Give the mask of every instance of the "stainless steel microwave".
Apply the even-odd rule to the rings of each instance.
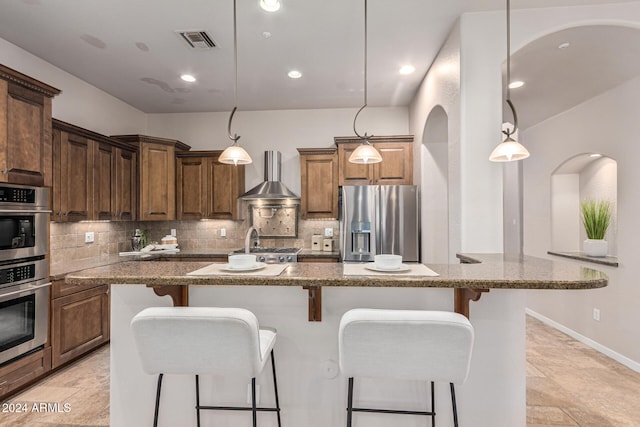
[[[49,197],[47,188],[22,186],[7,184],[0,184],[0,261],[11,260],[46,255],[48,251],[49,238],[48,233],[48,227],[50,210],[48,210]]]

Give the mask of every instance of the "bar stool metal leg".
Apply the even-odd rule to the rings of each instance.
[[[348,397],[347,418],[347,427],[351,427],[352,426],[353,404],[353,385],[354,379],[355,378],[351,377],[348,380]]]
[[[450,382],[450,387],[452,404],[454,421],[454,427],[458,427],[458,421],[457,410],[455,394],[454,384]]]
[[[257,412],[256,399],[255,380],[255,376],[252,380],[251,384],[252,390],[252,407],[253,423],[253,427],[257,427]]]
[[[275,365],[274,352],[275,351],[271,350],[271,354],[272,370],[273,376],[274,388],[276,407],[276,411],[277,417],[278,427],[281,427],[280,409],[277,385],[276,372]]]
[[[197,427],[200,427],[200,409],[199,388],[199,375],[195,375],[196,393],[196,401],[197,421]]]
[[[430,384],[431,394],[431,413],[432,427],[435,427],[435,414],[436,416],[435,409],[435,396],[434,383],[432,380]]]
[[[162,383],[163,375],[164,374],[160,373],[158,378],[156,395],[156,399],[154,413],[154,422],[152,426],[157,427],[158,421],[159,410],[159,406],[161,391],[161,387]]]

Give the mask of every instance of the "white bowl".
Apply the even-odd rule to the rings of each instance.
[[[396,269],[401,268],[402,264],[402,256],[398,255],[388,254],[378,254],[380,255],[375,255],[374,260],[374,264],[376,268],[383,269]]]
[[[248,268],[255,266],[256,262],[256,255],[246,254],[238,254],[236,255],[230,255],[228,258],[228,262],[230,267],[239,269]]]

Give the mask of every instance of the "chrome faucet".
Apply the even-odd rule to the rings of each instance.
[[[248,254],[250,253],[250,242],[253,235],[255,232],[255,240],[254,247],[259,247],[260,243],[258,231],[252,226],[251,225],[247,231],[245,238],[245,253]]]

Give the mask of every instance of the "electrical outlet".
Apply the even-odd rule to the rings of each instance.
[[[177,230],[175,229],[171,229],[170,231],[170,235],[174,237],[178,236],[177,235]]]
[[[597,321],[600,321],[600,310],[596,308],[594,308],[593,311],[593,319]]]
[[[90,243],[94,242],[95,238],[94,232],[92,231],[88,231],[90,232],[85,232],[85,243]]]
[[[327,227],[326,229],[325,227],[324,233],[325,237],[330,238],[328,237],[333,237],[333,228]]]
[[[248,384],[247,393],[247,402],[250,406],[252,403],[251,383]],[[260,385],[256,385],[256,406],[258,406],[260,401]]]
[[[226,237],[226,230],[225,228],[221,228],[220,231],[220,237]]]

